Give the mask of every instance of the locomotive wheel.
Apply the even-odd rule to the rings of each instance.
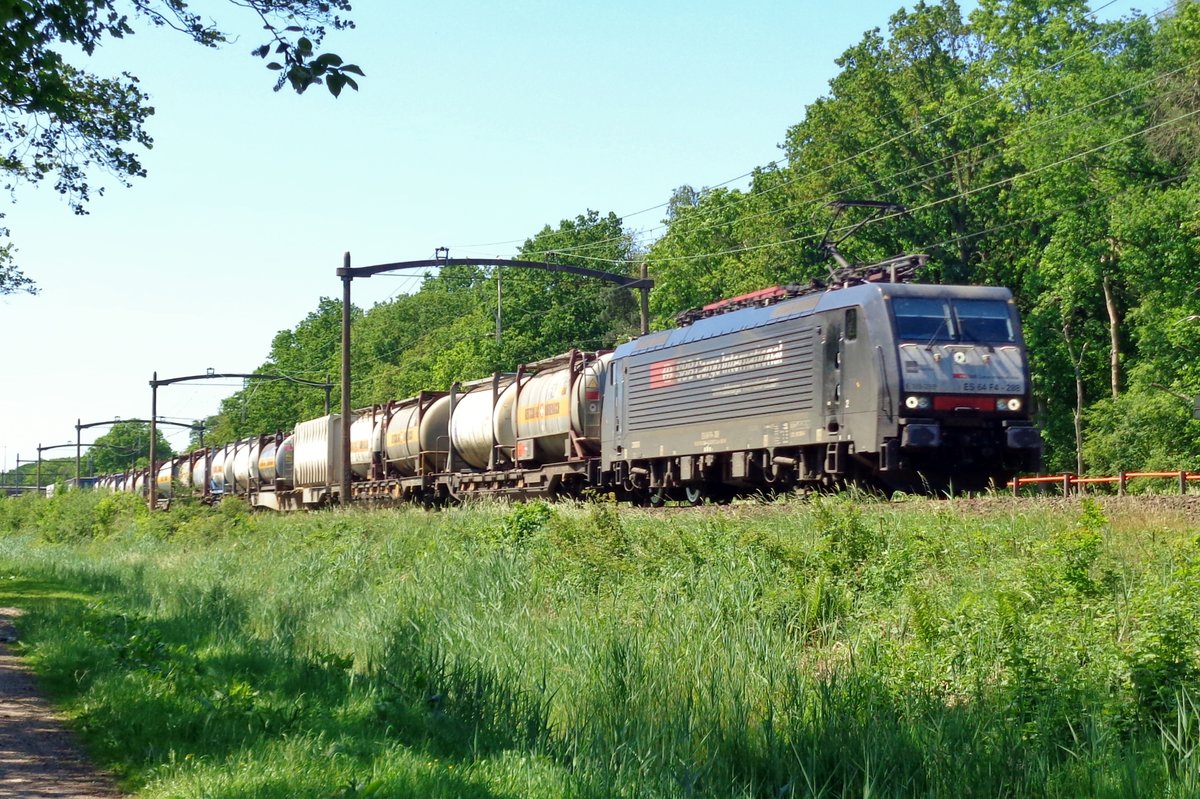
[[[684,498],[687,503],[693,506],[698,506],[703,504],[705,498],[705,494],[701,486],[697,485],[688,485],[684,487]]]

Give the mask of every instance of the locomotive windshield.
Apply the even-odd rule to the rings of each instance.
[[[892,304],[895,317],[898,337],[902,340],[919,341],[928,344],[940,342],[997,342],[1010,343],[1016,340],[1009,307],[1006,302],[997,300],[943,299],[908,297],[895,297]]]

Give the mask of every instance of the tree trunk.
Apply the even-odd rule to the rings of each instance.
[[[1076,474],[1082,475],[1084,471],[1084,466],[1082,450],[1082,413],[1084,401],[1084,386],[1080,366],[1076,361],[1075,366],[1076,394],[1076,406],[1074,414],[1074,428],[1076,447]]]
[[[1107,312],[1109,321],[1110,342],[1111,384],[1111,392],[1114,399],[1118,398],[1120,389],[1120,377],[1119,358],[1120,354],[1119,333],[1119,325],[1120,321],[1116,303],[1108,276],[1104,276],[1103,281],[1103,287]]]
[[[1071,327],[1068,323],[1063,326],[1063,335],[1069,357],[1073,368],[1076,387],[1076,404],[1073,415],[1076,453],[1076,475],[1082,475],[1084,471],[1084,464],[1082,450],[1082,415],[1085,399],[1084,384],[1082,372],[1082,362],[1087,344],[1086,340],[1081,346],[1078,355],[1073,351],[1071,333]]]

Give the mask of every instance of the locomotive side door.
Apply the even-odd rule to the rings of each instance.
[[[841,362],[840,373],[841,381],[839,421],[843,427],[842,433],[854,441],[856,449],[874,450],[875,425],[880,408],[879,387],[881,363],[875,348],[871,344],[868,325],[863,323],[863,308],[850,306],[842,311]]]
[[[819,329],[822,333],[821,344],[822,355],[821,368],[823,376],[824,426],[829,439],[836,440],[841,432],[843,413],[842,367],[843,363],[843,320],[841,311],[834,311],[826,314]]]

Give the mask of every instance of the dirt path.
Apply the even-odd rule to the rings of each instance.
[[[17,634],[12,623],[22,612],[12,608],[0,608],[0,799],[116,799],[121,796],[111,779],[97,771],[90,763],[61,719],[41,696],[30,672],[8,646]]]

